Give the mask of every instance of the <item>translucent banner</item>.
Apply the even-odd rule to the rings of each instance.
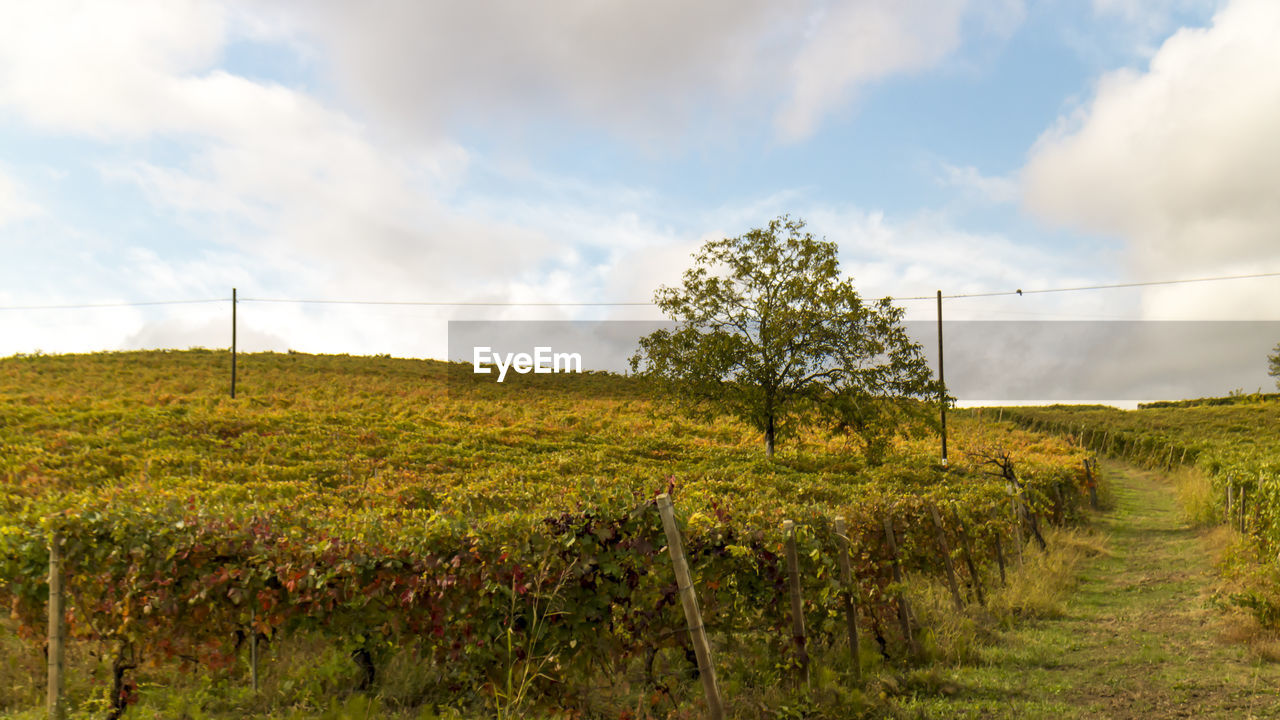
[[[1275,391],[1275,379],[1267,375],[1267,357],[1280,341],[1280,321],[950,321],[943,324],[946,381],[949,392],[961,402],[1126,402],[1222,396],[1235,392]],[[595,370],[626,374],[641,337],[660,329],[676,329],[677,323],[646,321],[455,321],[448,324],[448,359],[469,365],[474,381],[508,382],[521,375],[572,375]],[[920,344],[936,373],[938,349],[937,324],[929,321],[905,322],[907,333]]]

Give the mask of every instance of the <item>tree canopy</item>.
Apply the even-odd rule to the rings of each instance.
[[[1277,343],[1272,354],[1268,356],[1269,375],[1277,378],[1277,388],[1280,388],[1280,343]]]
[[[887,298],[868,304],[857,293],[851,279],[840,277],[837,245],[804,232],[805,221],[783,216],[740,236],[708,242],[697,252],[679,287],[659,287],[654,301],[678,326],[645,336],[630,363],[634,372],[669,383],[685,398],[735,415],[762,433],[767,456],[773,456],[776,441],[806,420],[824,421],[829,428],[854,431],[863,441],[874,462],[883,451],[910,399],[934,399],[940,393],[920,346],[909,338],[902,324],[903,312]]]

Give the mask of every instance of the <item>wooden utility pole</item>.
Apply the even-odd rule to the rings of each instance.
[[[948,466],[947,447],[946,412],[947,395],[945,384],[943,342],[942,309],[942,295],[940,290],[937,290],[937,319],[939,363],[938,363],[940,390],[941,451],[941,463],[944,468]]]
[[[236,396],[237,354],[237,289],[233,287],[232,302],[232,324],[231,357],[231,375],[230,396],[233,400]]]
[[[714,668],[711,651],[692,584],[692,579],[684,552],[679,529],[676,523],[672,501],[666,492],[656,497],[677,582],[678,593],[681,600],[695,654],[711,720],[723,720],[724,712]]]

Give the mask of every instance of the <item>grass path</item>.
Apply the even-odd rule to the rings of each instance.
[[[1116,509],[1096,518],[1100,531],[1109,536],[1108,554],[1091,559],[1061,618],[1029,622],[1004,635],[998,644],[985,650],[982,664],[955,671],[959,691],[954,696],[928,698],[910,707],[922,717],[933,718],[1280,718],[1280,665],[1251,660],[1243,646],[1222,641],[1218,614],[1205,604],[1213,573],[1211,556],[1200,534],[1182,522],[1171,487],[1150,473],[1115,465],[1110,466]]]

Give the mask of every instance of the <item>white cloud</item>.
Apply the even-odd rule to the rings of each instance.
[[[1015,201],[1019,195],[1018,182],[1008,177],[983,175],[978,169],[972,166],[956,166],[945,162],[940,165],[941,175],[938,180],[943,185],[960,189],[970,195],[989,203],[1001,204]]]
[[[933,66],[956,49],[960,41],[960,25],[967,3],[963,0],[946,0],[927,2],[904,2],[885,0],[824,5],[815,14],[812,34],[792,59],[790,71],[790,98],[776,117],[779,130],[784,139],[795,140],[810,135],[825,114],[847,102],[856,89],[894,74],[918,71]]]
[[[0,227],[12,222],[40,214],[42,209],[35,203],[28,199],[20,185],[6,172],[4,167],[0,165]]]
[[[210,0],[157,0],[120,6],[52,1],[6,6],[0,26],[0,107],[40,133],[93,137],[112,150],[94,160],[105,178],[141,188],[161,217],[175,216],[206,249],[185,260],[141,250],[128,238],[96,238],[92,253],[68,239],[57,255],[63,273],[94,299],[116,297],[126,281],[161,299],[222,294],[234,284],[245,294],[398,299],[509,300],[649,299],[657,284],[677,282],[704,227],[730,235],[767,221],[786,194],[662,225],[653,195],[644,189],[565,186],[553,202],[460,195],[474,163],[487,161],[447,138],[458,126],[489,123],[513,127],[568,118],[615,133],[670,139],[692,124],[777,115],[780,130],[789,140],[805,136],[869,82],[935,66],[959,47],[967,17],[988,28],[1020,14],[1017,0],[978,5],[970,0],[810,2],[803,13],[764,1],[648,4],[579,0],[538,8],[525,4],[388,2],[375,11],[347,2],[274,6]],[[304,350],[437,354],[440,323],[467,313],[449,310],[364,310],[258,305],[244,315],[246,337],[276,350],[281,343]],[[71,335],[49,335],[33,320],[23,337],[75,338],[70,349],[140,345],[226,345],[221,309],[165,312],[119,311],[106,321],[76,315]],[[239,76],[219,67],[230,42],[245,36],[315,55],[355,102],[341,108],[332,97]],[[0,177],[0,219],[28,206]],[[150,156],[131,150],[158,138],[167,150]],[[534,311],[486,311],[488,317],[525,317]],[[902,258],[908,277],[930,277]]]
[[[276,6],[287,24],[322,43],[333,54],[332,68],[348,94],[411,137],[464,124],[515,130],[531,122],[580,122],[632,137],[668,140],[694,130],[699,138],[722,136],[726,128],[775,111],[779,136],[788,141],[808,137],[828,113],[845,106],[861,87],[888,77],[934,67],[960,47],[966,19],[975,18],[983,31],[1006,33],[1022,19],[1022,0],[855,0],[848,2],[816,0],[790,5],[753,0],[713,0],[691,4],[669,0],[641,3],[624,0],[569,0],[546,6],[512,2],[426,3],[402,0],[380,4],[378,13],[348,2],[311,3],[303,10],[283,4]]]
[[[44,128],[81,132],[99,136],[113,134],[144,135],[159,127],[174,129],[180,124],[172,113],[184,111],[170,102],[186,74],[206,67],[216,59],[224,40],[227,14],[218,4],[199,0],[145,0],[128,6],[51,0],[45,3],[6,3],[0,28],[0,104],[14,107],[32,123]]]
[[[1081,62],[1099,73],[1119,67],[1132,67],[1149,62],[1166,39],[1181,27],[1207,25],[1216,10],[1225,4],[1225,0],[1092,0],[1092,15],[1084,17],[1079,23],[1067,22],[1060,27],[1058,33],[1063,43],[1075,52]]]
[[[1139,31],[1145,33],[1163,33],[1168,31],[1177,14],[1190,12],[1216,9],[1223,4],[1222,0],[1093,0],[1092,5],[1094,13],[1100,17],[1110,20],[1118,19],[1132,25]]]
[[[98,5],[84,10],[77,4],[23,5],[0,32],[0,100],[43,129],[124,141],[157,137],[178,140],[191,150],[188,158],[164,165],[143,161],[103,161],[106,177],[137,183],[160,209],[185,215],[189,227],[251,259],[257,276],[289,276],[292,289],[325,289],[329,295],[397,295],[465,297],[473,292],[501,292],[501,288],[552,250],[549,241],[534,231],[451,210],[442,200],[465,172],[469,155],[458,146],[443,140],[406,146],[389,143],[349,115],[328,107],[305,92],[209,69],[228,39],[229,11],[215,3],[156,3],[121,12]],[[475,280],[490,277],[489,288]]]
[[[350,95],[411,136],[444,129],[458,121],[511,127],[559,113],[649,136],[653,125],[691,121],[693,107],[704,108],[704,92],[717,100],[738,100],[758,79],[754,77],[771,36],[789,25],[785,9],[761,0],[714,0],[692,4],[666,0],[638,3],[615,0],[569,0],[545,6],[519,2],[429,3],[402,0],[380,4],[376,13],[361,5],[338,1],[278,7],[288,23],[322,43],[332,53],[334,73]]]
[[[845,208],[819,208],[806,215],[813,230],[840,244],[843,271],[853,276],[864,297],[932,296],[937,289],[948,295],[1072,286],[1097,276],[1090,257],[1080,256],[1064,260],[1052,249],[1016,241],[1002,234],[971,232],[955,227],[944,217],[928,213],[902,218],[887,218],[882,212]],[[1104,314],[1103,299],[1046,295],[948,301],[950,318],[984,318],[1055,317],[1090,318]],[[932,303],[910,302],[904,306],[927,317],[935,311]]]
[[[1026,206],[1049,220],[1128,240],[1135,274],[1144,279],[1280,270],[1280,248],[1275,233],[1280,224],[1280,69],[1280,4],[1264,0],[1236,0],[1216,16],[1210,28],[1180,30],[1162,45],[1145,72],[1117,71],[1101,77],[1093,101],[1044,135],[1035,146],[1023,174]],[[1228,316],[1256,316],[1259,309],[1274,306],[1274,285],[1247,285],[1167,288],[1150,293],[1151,307],[1167,307],[1170,294],[1196,299],[1186,310]]]

